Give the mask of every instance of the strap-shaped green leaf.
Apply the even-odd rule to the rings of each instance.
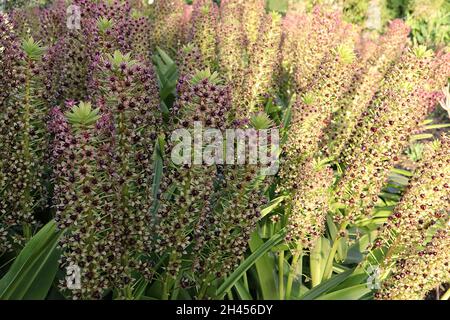
[[[336,291],[330,293],[319,297],[317,300],[357,300],[361,298],[372,291],[368,288],[367,284],[361,284],[355,286]]]
[[[15,260],[7,274],[0,280],[0,300],[17,300],[30,299],[37,300],[45,298],[52,284],[58,268],[58,260],[60,255],[60,251],[57,247],[58,241],[62,233],[56,230],[56,223],[52,220],[40,230],[26,245]]]
[[[273,258],[266,253],[255,263],[258,277],[258,284],[261,289],[262,295],[263,300],[273,300],[277,299],[277,292],[273,269],[275,271],[275,262]],[[256,230],[252,235],[249,243],[251,251],[254,252],[258,250],[264,243]]]
[[[241,300],[253,300],[252,296],[251,295],[242,283],[242,279],[241,281],[236,282],[235,287],[238,294]]]
[[[310,290],[303,296],[299,299],[302,300],[313,300],[318,298],[332,289],[337,286],[350,276],[353,272],[353,270],[348,270],[332,277],[329,279],[321,283],[317,286]]]
[[[246,271],[252,267],[255,262],[265,254],[273,247],[280,243],[284,238],[285,234],[285,230],[281,230],[273,236],[243,261],[240,265],[221,285],[216,292],[216,297],[221,298],[230,290],[243,275]]]

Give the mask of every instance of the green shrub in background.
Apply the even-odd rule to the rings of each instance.
[[[329,6],[335,9],[340,9],[343,13],[344,18],[347,22],[361,25],[365,25],[368,18],[371,2],[373,2],[380,7],[382,23],[384,25],[391,17],[391,15],[387,8],[386,0],[316,0],[297,0],[283,1],[269,0],[269,3],[273,3],[272,6],[280,6],[280,4],[275,5],[275,3],[280,3],[289,2],[293,5],[303,6],[308,12],[316,5],[320,5]]]
[[[440,93],[450,75],[450,56],[410,43],[410,29],[401,18],[390,22],[380,36],[366,40],[371,18],[377,26],[382,8],[373,6],[383,0],[370,0],[366,13],[355,1],[320,1],[326,7],[309,9],[313,1],[249,0],[222,0],[219,8],[209,0],[194,0],[190,17],[182,0],[155,0],[151,7],[146,0],[87,0],[81,30],[66,30],[66,4],[82,1],[56,0],[46,8],[22,8],[10,15],[0,13],[0,248],[0,299],[304,299],[417,299],[450,297],[448,265],[450,258],[450,190],[448,186],[450,135],[443,134],[439,141],[429,142],[436,130],[450,127],[450,123],[437,123],[430,113],[439,102],[448,111],[450,95]],[[194,121],[220,129],[228,128],[279,129],[282,138],[280,170],[275,178],[259,176],[259,167],[252,165],[179,166],[169,159],[176,142],[168,136],[182,127],[189,131]],[[63,278],[71,274],[78,266],[79,286],[73,286]],[[359,19],[360,27],[351,28],[341,17],[343,12],[347,19]]]
[[[44,0],[0,0],[0,11],[1,9],[10,10],[16,8],[24,7],[28,6],[30,7],[35,6],[39,6],[47,4],[50,1]]]
[[[404,19],[411,28],[411,37],[415,43],[435,47],[441,47],[449,42],[450,28],[450,2],[447,0],[267,0],[267,4],[268,10],[277,11],[284,14],[289,6],[294,6],[304,11],[309,11],[316,5],[322,5],[341,10],[346,21],[352,23],[365,26],[370,14],[371,6],[378,6],[381,12],[381,25],[386,26],[387,21],[397,18]]]
[[[450,2],[447,0],[415,0],[413,1],[409,1],[406,16],[407,23],[412,29],[412,39],[417,43],[429,46],[442,47],[449,43],[450,25]]]

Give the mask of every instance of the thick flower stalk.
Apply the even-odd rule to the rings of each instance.
[[[153,33],[153,28],[148,18],[135,11],[133,11],[125,25],[129,25],[130,30],[126,35],[130,48],[134,53],[136,57],[138,57],[142,60],[146,60],[150,61],[150,56],[152,41],[151,37]]]
[[[308,55],[304,53],[311,49],[311,43],[307,41],[307,38],[310,34],[310,29],[311,15],[303,14],[289,11],[283,20],[282,29],[281,66],[282,70],[282,79],[283,88],[288,94],[292,94],[291,90],[295,90],[295,84],[294,75],[302,66],[300,59],[305,59]],[[312,67],[310,70],[314,70],[316,67]]]
[[[177,61],[179,74],[180,78],[195,75],[198,71],[207,69],[207,66],[203,62],[201,53],[198,47],[197,47],[192,43],[188,43],[179,49],[177,56]]]
[[[45,182],[46,167],[45,162],[48,139],[45,123],[45,118],[49,109],[41,97],[44,89],[41,72],[42,57],[44,50],[40,45],[31,38],[21,43],[15,40],[10,31],[7,21],[2,14],[0,30],[6,36],[1,39],[0,46],[3,50],[0,62],[3,83],[8,92],[2,93],[0,103],[0,226],[0,232],[10,231],[14,240],[20,242],[23,238],[28,239],[32,236],[32,229],[35,224],[34,212],[46,206],[46,189]],[[0,247],[0,251],[10,248],[11,244],[5,241]]]
[[[0,13],[0,69],[2,76],[0,79],[0,84],[3,89],[0,93],[0,105],[11,95],[11,91],[15,84],[13,76],[14,68],[18,67],[19,55],[20,51],[18,48],[20,45],[19,40],[14,31],[14,27],[9,18],[6,14]]]
[[[64,115],[60,109],[56,108],[52,110],[49,128],[54,138],[52,146],[52,162],[54,170],[54,187],[53,204],[56,210],[55,219],[59,229],[65,230],[64,236],[60,241],[60,245],[63,251],[62,264],[63,269],[75,266],[80,268],[81,289],[65,288],[65,281],[61,281],[61,288],[68,291],[69,295],[75,299],[100,299],[106,290],[114,285],[120,285],[118,278],[122,277],[127,271],[118,262],[120,258],[116,253],[118,244],[111,231],[117,220],[112,213],[114,206],[114,186],[111,177],[113,172],[111,155],[113,128],[106,114],[102,119],[98,109],[92,109],[91,104],[82,102],[78,105],[69,105],[70,110]]]
[[[213,279],[224,278],[233,271],[239,264],[244,259],[250,237],[255,230],[260,214],[260,208],[266,204],[262,191],[267,187],[267,181],[263,182],[258,181],[258,175],[261,168],[256,165],[246,165],[242,167],[238,166],[225,166],[223,169],[221,185],[222,197],[215,207],[200,219],[196,231],[198,254],[194,262],[193,269],[197,282],[203,285],[205,291]],[[200,296],[205,292],[199,292]]]
[[[21,38],[32,37],[36,37],[39,33],[40,28],[39,23],[39,18],[40,12],[39,8],[33,7],[26,8],[16,8],[8,14],[14,26],[14,30],[17,35]]]
[[[99,256],[95,248],[89,247],[89,242],[80,244],[80,249],[91,253],[88,258],[93,266],[86,275],[89,282],[84,292],[75,292],[75,297],[90,297],[99,298],[103,290],[111,286],[121,289],[120,298],[128,298],[133,280],[132,274],[137,270],[150,280],[152,273],[147,260],[151,251],[151,225],[152,219],[150,210],[153,204],[151,187],[153,179],[153,153],[160,124],[159,105],[159,93],[153,68],[147,64],[132,60],[130,56],[117,51],[112,55],[104,55],[96,66],[94,76],[100,88],[95,96],[99,107],[105,115],[97,122],[97,127],[107,129],[107,136],[104,131],[99,145],[96,139],[83,142],[89,145],[95,143],[90,148],[100,153],[101,160],[94,157],[93,163],[89,162],[89,166],[98,165],[91,168],[96,182],[108,182],[109,186],[102,185],[93,191],[94,186],[86,180],[80,181],[80,185],[75,191],[86,192],[89,198],[82,201],[86,204],[92,203],[92,210],[98,210],[98,219],[106,219],[94,222],[100,229],[84,235],[87,239],[98,238],[99,244],[106,251],[105,256]],[[61,209],[64,216],[58,220],[67,221],[67,214],[72,215],[74,207]],[[112,207],[116,210],[114,216],[109,216]],[[85,145],[70,149],[83,149]],[[73,228],[71,219],[67,227]],[[70,247],[71,239],[64,244]],[[63,160],[76,157],[68,155]],[[78,109],[85,108],[85,104],[81,104]],[[91,221],[88,213],[86,219]],[[86,131],[82,136],[89,135]],[[87,160],[83,157],[80,162]],[[75,116],[68,116],[69,120]],[[107,228],[105,232],[100,228]],[[87,227],[79,231],[87,230]]]
[[[175,140],[169,143],[165,166],[166,173],[161,184],[160,208],[158,212],[156,232],[157,238],[156,249],[158,253],[169,252],[170,258],[167,271],[169,275],[175,277],[180,273],[182,265],[182,259],[189,245],[197,240],[192,232],[199,220],[199,216],[204,216],[213,209],[211,205],[211,197],[214,192],[214,184],[217,169],[216,164],[208,164],[203,160],[204,149],[203,145],[186,150],[184,156],[190,157],[184,162],[174,162],[174,152],[176,157],[181,155],[175,149],[179,141]],[[172,124],[173,129],[185,134],[181,139],[194,138],[188,142],[190,147],[194,139],[201,139],[204,131],[196,132],[194,127],[200,125],[205,129],[215,129],[222,130],[226,128],[226,115],[230,108],[230,93],[228,88],[217,83],[216,73],[212,75],[208,71],[197,73],[195,77],[187,76],[180,79],[178,89],[179,97],[174,106],[173,112],[176,122]]]
[[[31,6],[27,7],[17,8],[8,13],[14,25],[14,29],[17,35],[21,37],[32,37],[41,41],[46,46],[52,45],[56,41],[67,33],[68,30],[66,26],[67,17],[66,14],[67,4],[65,0],[55,0],[47,8],[33,7]]]
[[[52,65],[55,70],[50,70],[51,76],[46,79],[47,89],[59,104],[72,99],[77,101],[89,99],[98,88],[93,73],[103,54],[112,54],[116,49],[125,52],[134,51],[134,56],[144,60],[150,60],[150,25],[147,19],[131,9],[130,5],[127,1],[110,3],[106,1],[92,2],[81,0],[77,0],[73,3],[79,8],[82,18],[79,28],[75,26],[69,30],[66,25],[66,17],[62,23],[65,32],[55,39],[55,44],[50,47],[49,52],[46,58],[48,65]],[[53,10],[51,6],[48,10]]]
[[[450,142],[450,136],[444,135],[441,139],[436,141],[425,150],[423,157],[400,203],[396,206],[385,227],[385,236],[394,233],[395,243],[400,243],[403,245],[414,247],[421,244],[426,241],[427,235],[425,231],[431,227],[432,229],[440,219],[449,220],[448,211],[450,208],[450,186],[448,182],[448,178],[450,173],[450,154],[449,150]],[[389,241],[391,237],[385,237]]]
[[[261,0],[244,0],[246,1],[242,1],[243,17],[244,17],[243,22],[246,44],[247,51],[250,53],[255,43],[259,40],[261,27],[264,22],[264,17],[266,16],[265,7],[265,1]],[[238,0],[234,2],[239,2]]]
[[[236,87],[242,84],[243,78],[243,70],[245,66],[244,53],[245,55],[245,37],[243,21],[244,19],[243,0],[229,0],[227,1],[222,1],[220,7],[220,20],[218,28],[218,52],[219,68],[223,77]]]
[[[255,231],[257,223],[260,217],[260,208],[267,203],[263,193],[271,183],[270,177],[262,175],[263,170],[269,167],[261,163],[253,164],[250,157],[245,157],[244,163],[240,163],[241,159],[235,154],[227,154],[227,157],[233,157],[235,165],[228,163],[218,168],[217,190],[213,196],[214,206],[201,216],[195,230],[195,250],[198,254],[194,262],[193,269],[195,277],[198,283],[202,284],[198,297],[202,297],[213,279],[226,277],[235,269],[244,258],[251,234]],[[266,151],[271,150],[271,143],[275,142],[267,131],[272,124],[265,114],[260,114],[253,117],[250,122],[246,121],[234,121],[232,125],[233,129],[250,129],[238,137],[238,139],[249,138],[249,142],[246,149],[246,154],[250,155],[253,149],[258,145]],[[228,141],[225,143],[233,143],[238,141]],[[239,130],[235,133],[239,136]]]
[[[393,67],[385,79],[381,88],[374,97],[367,111],[363,113],[362,117],[358,122],[352,137],[342,156],[341,162],[346,168],[344,174],[337,187],[337,201],[347,206],[346,221],[353,221],[357,218],[370,213],[378,198],[377,196],[385,182],[390,171],[402,151],[408,145],[409,137],[420,129],[420,125],[439,100],[439,93],[426,91],[421,87],[427,84],[427,80],[434,77],[441,79],[449,76],[440,72],[432,72],[432,66],[436,63],[431,52],[422,47],[418,47],[405,53],[397,65]]]
[[[153,196],[151,188],[153,179],[153,160],[154,148],[159,132],[162,120],[159,111],[159,92],[153,67],[147,64],[131,59],[130,54],[125,55],[117,51],[112,55],[107,55],[103,57],[94,76],[98,79],[99,89],[97,100],[103,102],[107,111],[111,114],[115,132],[113,138],[113,165],[115,173],[112,178],[116,187],[116,208],[117,212],[113,230],[118,241],[122,261],[131,268],[136,264],[136,260],[139,254],[145,255],[150,253],[151,231],[151,210],[153,203]]]
[[[185,42],[184,36],[180,37],[183,31],[184,25],[183,27],[184,1],[182,0],[156,0],[151,7],[152,10],[151,15],[151,44],[152,48],[160,47],[164,50],[176,49]]]
[[[359,39],[356,44],[356,51],[362,63],[366,63],[372,59],[375,55],[379,47],[379,46],[381,35],[369,35],[361,34]]]
[[[345,96],[341,99],[339,106],[335,113],[331,124],[327,130],[327,136],[325,141],[328,155],[333,157],[338,158],[347,141],[351,136],[357,122],[361,115],[367,108],[391,64],[397,60],[405,48],[408,40],[409,28],[405,23],[399,20],[394,20],[390,24],[386,33],[375,44],[371,53],[365,53],[369,56],[363,57],[364,60],[355,72],[352,84]]]
[[[292,110],[291,130],[284,147],[285,155],[280,171],[280,175],[282,182],[279,187],[279,191],[288,193],[294,189],[295,190],[299,180],[299,173],[303,164],[315,157],[320,150],[320,142],[324,134],[326,127],[330,123],[333,112],[337,107],[342,96],[347,90],[351,82],[356,62],[357,64],[351,41],[349,44],[345,43],[339,45],[329,53],[319,70],[312,85],[311,90],[303,96],[299,96],[297,102],[293,105]]]
[[[312,249],[317,239],[324,234],[325,228],[326,217],[330,207],[331,196],[330,195],[330,188],[334,180],[334,174],[332,169],[322,165],[319,161],[309,162],[302,167],[299,176],[303,180],[298,185],[293,196],[292,202],[290,205],[290,210],[286,240],[290,243],[295,243],[294,247],[304,250],[308,250]]]
[[[202,59],[202,64],[209,68],[213,68],[217,66],[217,31],[219,11],[217,6],[213,1],[207,0],[194,0],[193,9],[191,21],[192,25],[189,34],[189,42],[192,42],[200,51]]]
[[[259,31],[259,36],[257,40],[251,47],[248,52],[249,58],[249,62],[248,67],[244,75],[244,84],[238,88],[234,93],[235,111],[238,118],[243,119],[248,118],[253,114],[262,111],[261,104],[265,95],[272,93],[275,76],[279,61],[281,36],[281,17],[275,13],[264,15]]]
[[[305,93],[316,72],[323,59],[330,50],[340,42],[339,30],[342,23],[340,15],[335,12],[326,12],[322,7],[316,6],[311,14],[289,13],[283,21],[283,28],[282,65],[287,78],[288,86],[293,93]]]
[[[50,48],[45,58],[48,64],[54,67],[53,73],[53,78],[47,78],[46,83],[47,91],[51,93],[59,103],[63,103],[64,101],[73,99],[79,101],[86,99],[88,95],[88,90],[90,75],[92,71],[91,67],[94,48],[93,44],[93,38],[89,37],[92,29],[88,31],[78,30],[70,30],[67,36],[59,39],[54,46]],[[91,28],[92,24],[84,26]]]
[[[450,206],[450,186],[449,182],[450,162],[450,155],[448,151],[450,144],[450,137],[445,135],[439,140],[438,140],[426,149],[419,166],[409,184],[407,190],[403,196],[401,201],[395,208],[379,237],[378,246],[388,245],[389,250],[385,264],[390,265],[392,261],[397,260],[397,256],[409,251],[413,250],[427,242],[431,231],[435,228],[446,224],[450,218],[449,214]]]
[[[375,294],[375,299],[386,300],[424,300],[427,294],[440,285],[450,281],[450,254],[448,249],[450,246],[450,231],[448,225],[446,229],[437,231],[430,242],[425,245],[420,251],[411,252],[407,255],[404,255],[405,259],[399,259],[395,264],[388,279],[383,282],[381,290]]]
[[[375,245],[382,248],[386,253],[380,267],[383,278],[381,290],[376,293],[375,298],[388,300],[397,299],[424,299],[427,294],[437,286],[450,280],[450,255],[448,250],[450,243],[449,215],[450,207],[450,187],[449,183],[450,161],[449,149],[450,145],[450,139],[449,135],[443,135],[441,139],[428,146],[420,163],[401,201],[396,207],[383,228]]]
[[[47,8],[40,10],[39,15],[39,38],[46,46],[51,45],[55,43],[58,39],[66,34],[67,30],[67,6],[66,1],[62,0],[56,0]]]

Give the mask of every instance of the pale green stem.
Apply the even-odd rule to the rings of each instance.
[[[441,300],[449,300],[450,298],[450,289],[448,289],[442,296],[440,299]]]
[[[278,260],[278,269],[279,295],[279,300],[284,300],[284,251],[280,251],[279,253]]]
[[[248,281],[247,272],[244,272],[243,277],[244,285],[247,291],[251,291],[249,289]]]
[[[326,280],[327,280],[331,277],[334,258],[336,254],[339,243],[339,240],[342,238],[339,236],[338,235],[334,241],[334,242],[327,259],[326,265],[324,271],[323,277],[323,281]]]
[[[347,226],[349,222],[348,221],[344,221],[341,225],[334,241],[332,247],[328,256],[322,280],[327,280],[331,278],[333,266],[334,259],[339,245],[339,241],[343,238],[340,235],[340,233],[345,231]]]
[[[293,256],[292,262],[290,268],[287,280],[286,291],[286,299],[290,299],[291,295],[293,282],[296,277],[298,274],[297,270],[299,265],[299,261],[300,261],[300,265],[301,267],[302,248],[300,244],[299,244]]]

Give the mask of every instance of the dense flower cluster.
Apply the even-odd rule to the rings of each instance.
[[[436,226],[441,219],[445,221],[449,220],[448,211],[450,208],[450,186],[448,182],[448,176],[450,165],[450,155],[448,151],[450,140],[449,136],[443,136],[437,145],[430,146],[425,150],[421,164],[415,173],[409,184],[408,189],[402,198],[401,202],[397,205],[384,228],[384,232],[380,236],[388,242],[395,236],[395,247],[393,251],[399,251],[406,246],[414,248],[422,244],[427,241],[427,230]]]
[[[166,158],[166,173],[161,185],[160,209],[157,216],[158,220],[156,230],[158,240],[156,246],[157,252],[171,252],[171,257],[168,269],[172,276],[176,276],[181,269],[181,260],[186,249],[193,240],[190,230],[195,227],[198,222],[199,216],[205,215],[212,210],[210,197],[214,189],[214,182],[216,175],[216,165],[205,166],[202,160],[198,165],[193,163],[195,158],[184,164],[174,167],[171,158]],[[178,121],[172,125],[173,129],[182,128],[193,134],[194,123],[199,123],[206,128],[225,128],[226,122],[226,114],[230,107],[230,93],[227,87],[217,85],[207,77],[196,78],[184,77],[179,80],[179,97],[173,109],[174,117]],[[203,156],[203,150],[193,150],[188,156]],[[169,151],[165,153],[170,155],[174,146],[168,144]],[[193,139],[202,139],[198,135]],[[198,134],[203,135],[203,131]]]
[[[66,100],[73,99],[80,101],[88,98],[91,90],[92,73],[101,54],[112,53],[116,50],[127,52],[133,51],[135,58],[148,59],[150,48],[150,23],[146,18],[132,10],[128,2],[109,2],[105,1],[95,2],[80,0],[75,0],[72,4],[78,8],[82,17],[79,27],[74,25],[68,29],[67,25],[69,16],[78,14],[73,7],[71,12],[64,2],[57,1],[50,7],[46,9],[34,9],[29,13],[25,10],[12,16],[15,23],[15,31],[19,34],[25,34],[29,32],[19,32],[23,29],[32,31],[31,35],[43,41],[44,44],[49,45],[49,49],[45,59],[46,64],[52,65],[50,77],[46,77],[46,89],[50,98],[57,100],[51,102],[60,104]],[[31,29],[28,24],[34,21],[40,28]],[[20,19],[24,14],[28,18]]]
[[[317,239],[324,233],[325,227],[326,216],[330,208],[330,187],[334,180],[334,174],[331,168],[322,166],[318,163],[309,162],[302,166],[299,175],[304,181],[298,185],[293,197],[291,207],[291,213],[289,218],[288,231],[286,239],[290,242],[294,242],[300,245],[305,250],[311,249],[314,245]]]
[[[242,120],[263,109],[260,105],[266,95],[273,92],[279,62],[281,35],[281,17],[276,14],[266,14],[264,7],[264,1],[260,0],[251,1],[231,0],[222,2],[219,9],[209,1],[195,1],[191,34],[197,35],[198,39],[191,35],[191,41],[201,54],[201,66],[213,68],[217,66],[222,75],[229,83],[233,90],[233,113]]]
[[[162,120],[159,110],[159,90],[153,66],[149,64],[149,21],[132,10],[129,2],[93,2],[80,0],[72,2],[81,9],[83,19],[80,29],[69,30],[66,26],[66,6],[57,1],[47,9],[32,9],[33,16],[27,9],[13,13],[14,31],[6,16],[1,16],[1,55],[2,88],[10,88],[1,95],[1,141],[2,151],[1,164],[0,235],[2,239],[1,252],[11,247],[7,234],[18,239],[32,236],[35,213],[49,201],[45,190],[50,178],[45,176],[51,168],[53,193],[51,202],[56,211],[55,218],[60,229],[67,230],[61,242],[64,257],[63,266],[77,265],[82,269],[83,290],[74,290],[69,294],[75,298],[101,298],[106,289],[113,287],[121,289],[119,296],[127,297],[136,270],[150,280],[152,272],[146,259],[151,252],[150,209],[154,202],[151,188],[153,177],[153,152]],[[45,53],[40,44],[31,39],[20,42],[14,32],[28,34],[33,22],[46,30],[32,30],[33,34],[49,46]],[[51,114],[50,132],[53,136],[52,147],[48,146],[49,136],[46,123],[50,108],[59,105]],[[87,111],[93,118],[83,119]],[[51,162],[47,155],[48,150],[52,150]],[[64,20],[59,18],[64,7]],[[133,51],[133,56],[123,53]],[[92,102],[78,102],[87,99]]]
[[[179,76],[181,77],[195,74],[200,70],[204,70],[208,67],[203,63],[201,53],[199,49],[193,43],[189,43],[180,48],[177,55]]]
[[[388,173],[408,143],[411,135],[419,130],[421,124],[429,113],[436,105],[440,95],[435,85],[431,85],[430,79],[442,85],[447,80],[449,58],[445,56],[433,58],[433,54],[421,46],[404,53],[399,62],[391,68],[380,89],[375,95],[368,109],[364,111],[348,144],[341,157],[341,163],[346,167],[345,172],[337,187],[337,201],[347,206],[346,219],[353,221],[357,218],[370,213],[378,199],[378,195],[387,178]]]
[[[250,46],[248,53],[249,59],[249,64],[248,69],[244,74],[244,82],[241,88],[245,88],[236,107],[238,116],[243,117],[248,117],[252,114],[260,111],[264,108],[260,106],[267,94],[274,93],[272,89],[278,68],[280,49],[279,49],[281,38],[281,17],[275,13],[268,15],[264,15],[259,29],[257,42]],[[249,38],[247,41],[251,41]]]
[[[327,148],[326,153],[334,158],[338,158],[347,141],[351,136],[358,120],[367,107],[385,75],[392,63],[396,61],[406,47],[408,37],[409,29],[403,21],[399,20],[394,20],[389,25],[387,32],[367,49],[367,44],[364,44],[365,48],[363,52],[359,51],[361,58],[361,62],[353,77],[351,86],[345,96],[340,100],[338,108],[333,116],[332,123],[327,129],[326,138],[322,143],[322,147]],[[328,142],[328,146],[324,144]]]
[[[257,43],[260,36],[260,27],[266,14],[265,13],[265,6],[264,1],[260,0],[250,0],[248,1],[243,1],[242,8],[242,14],[244,18],[243,23],[244,32],[246,41],[247,50],[251,50],[252,47]]]
[[[249,240],[269,239],[269,243],[284,238],[285,242],[263,258],[268,261],[277,254],[280,298],[292,298],[293,286],[303,287],[300,256],[310,254],[319,239],[329,234],[334,242],[328,251],[326,240],[322,249],[328,253],[322,279],[332,278],[336,251],[345,266],[346,241],[377,224],[383,218],[371,219],[392,168],[438,102],[450,72],[450,54],[445,50],[432,51],[408,44],[409,27],[399,19],[391,22],[383,35],[369,39],[362,29],[343,20],[341,13],[324,5],[280,14],[267,12],[265,0],[193,0],[190,6],[183,0],[98,0],[56,0],[43,7],[30,6],[0,15],[0,258],[5,251],[19,251],[43,224],[54,218],[58,230],[61,272],[77,266],[81,274],[81,288],[73,288],[58,274],[60,293],[74,299],[131,298],[151,294],[153,298],[174,299],[182,295],[199,299],[220,296],[220,286],[246,257]],[[375,297],[380,299],[421,298],[433,287],[449,279],[449,139],[445,133],[439,142],[427,147],[415,175],[408,181],[385,225],[380,228],[374,249],[387,254],[381,264],[384,284]],[[272,178],[264,175],[267,163],[253,162],[252,152],[264,153],[264,147],[273,147],[274,137],[263,134],[278,128],[282,138],[280,171]],[[237,282],[228,295],[266,291],[253,287],[242,289]],[[226,129],[235,129],[236,140],[231,140]],[[245,141],[245,160],[237,149]],[[285,265],[289,268],[284,292]],[[312,267],[307,277],[317,278]],[[227,148],[232,143],[235,155]],[[217,141],[217,134],[226,139]]]
[[[137,269],[150,278],[152,273],[142,257],[151,253],[151,209],[153,202],[151,187],[153,176],[152,158],[160,119],[158,108],[158,90],[154,73],[151,67],[133,60],[117,51],[112,55],[105,55],[94,73],[99,88],[97,92],[98,109],[91,110],[84,102],[78,106],[68,105],[68,118],[71,122],[72,128],[65,122],[60,110],[56,109],[53,113],[55,118],[52,126],[57,144],[54,151],[60,160],[56,160],[54,204],[57,208],[56,219],[61,227],[71,230],[62,242],[66,259],[64,266],[75,264],[82,268],[85,281],[81,292],[71,292],[75,298],[100,298],[104,290],[111,287],[126,288],[132,282],[131,273]],[[82,115],[83,109],[90,111],[91,117]],[[102,115],[96,115],[101,111]]]
[[[64,253],[63,264],[64,268],[73,265],[80,267],[81,289],[72,291],[71,295],[77,299],[100,299],[104,291],[117,281],[117,277],[127,270],[117,268],[117,262],[120,256],[116,255],[118,243],[110,229],[114,227],[112,210],[114,201],[114,186],[110,178],[113,169],[110,165],[112,160],[111,143],[112,128],[107,119],[99,120],[98,109],[92,109],[89,104],[80,103],[80,106],[72,106],[66,117],[59,108],[52,109],[52,119],[49,125],[54,137],[54,141],[52,145],[52,163],[54,167],[54,205],[56,209],[55,218],[60,229],[68,229],[60,243]],[[83,108],[89,112],[86,117],[78,116]],[[63,289],[66,282],[61,282]]]
[[[386,248],[387,252],[381,267],[387,277],[376,297],[380,299],[423,299],[427,293],[438,285],[449,280],[450,270],[450,258],[448,247],[450,243],[449,230],[450,190],[448,182],[448,175],[450,168],[449,137],[445,135],[438,142],[428,146],[420,165],[410,183],[408,189],[400,202],[395,208],[376,243],[377,246]]]
[[[420,164],[401,202],[397,205],[376,242],[376,246],[385,248],[387,252],[381,267],[387,278],[383,282],[381,290],[375,296],[380,299],[423,299],[427,293],[438,285],[449,280],[450,272],[450,259],[448,248],[450,239],[449,232],[450,188],[448,182],[448,173],[450,169],[450,156],[449,152],[450,140],[449,135],[444,135],[441,140],[428,147]]]
[[[431,240],[419,251],[408,252],[408,254],[402,254],[403,258],[399,258],[395,263],[392,273],[387,280],[383,282],[382,289],[374,295],[377,299],[388,300],[420,300],[425,298],[428,292],[434,289],[441,284],[446,283],[450,280],[450,255],[448,249],[450,245],[450,231],[448,227],[446,229],[438,230]]]
[[[243,1],[229,0],[221,1],[220,12],[220,19],[218,31],[218,56],[220,72],[225,79],[231,83],[237,85],[241,83],[245,66],[245,62],[242,58],[246,51],[246,36],[244,32],[244,27],[243,22],[244,18]]]
[[[36,222],[33,215],[34,211],[40,210],[46,206],[46,191],[45,176],[47,171],[45,163],[48,136],[45,123],[48,107],[43,100],[43,82],[41,73],[43,48],[31,38],[21,42],[12,33],[12,29],[7,17],[0,14],[0,30],[2,36],[0,43],[2,57],[0,62],[2,77],[1,83],[3,90],[0,96],[0,186],[1,193],[0,202],[0,233],[4,238],[8,231],[15,241],[21,241],[21,232],[16,233],[16,229],[21,228],[25,239],[31,237],[33,227]],[[6,238],[0,245],[0,252],[11,248],[11,244]]]
[[[208,284],[215,278],[222,277],[232,272],[243,258],[251,235],[255,230],[256,224],[260,217],[260,208],[267,203],[262,194],[267,188],[270,183],[270,178],[260,176],[262,168],[259,164],[251,164],[248,158],[245,165],[239,164],[239,158],[234,156],[235,165],[227,164],[218,168],[217,190],[212,198],[213,210],[205,212],[200,218],[195,231],[195,237],[197,241],[196,248],[199,254],[194,263],[194,268],[198,279]],[[245,122],[234,122],[234,128],[241,129],[250,128]],[[259,134],[255,132],[251,139],[255,144]],[[252,148],[252,142],[248,145],[248,149]],[[247,155],[251,151],[247,150]]]
[[[207,67],[213,68],[217,62],[217,51],[216,53],[217,40],[216,36],[218,23],[219,10],[217,6],[214,2],[207,0],[196,0],[193,5],[193,9],[191,21],[191,26],[189,32],[189,41],[192,43],[198,48],[201,55],[201,63]]]
[[[294,133],[289,136],[284,150],[286,154],[280,173],[282,180],[280,187],[280,192],[288,192],[296,189],[299,179],[299,171],[304,163],[311,160],[320,150],[320,142],[324,135],[324,131],[331,120],[332,115],[344,93],[350,85],[356,62],[354,52],[350,39],[350,44],[343,43],[334,48],[330,51],[315,75],[310,90],[302,96],[299,96],[292,108],[292,117],[290,130]]]
[[[295,93],[305,93],[311,81],[314,80],[317,69],[328,52],[340,42],[340,34],[343,23],[340,16],[337,12],[329,12],[325,9],[318,6],[314,8],[312,13],[307,15],[295,12],[289,12],[283,22],[283,43],[282,52],[283,56],[282,61],[283,68],[287,74],[288,88]]]
[[[100,62],[98,74],[94,73],[98,78],[99,87],[97,100],[105,103],[105,108],[111,115],[115,130],[114,135],[113,161],[114,169],[113,181],[116,188],[117,196],[115,207],[118,213],[116,226],[122,253],[132,265],[135,254],[149,253],[151,236],[149,225],[151,218],[150,210],[153,204],[153,195],[151,189],[153,178],[153,159],[154,149],[161,125],[162,118],[159,109],[159,91],[153,67],[145,62],[134,60],[128,55],[124,55],[117,51],[112,55],[108,55]]]
[[[176,49],[185,42],[187,27],[184,22],[185,8],[183,0],[157,0],[150,6],[152,21],[150,34],[151,40],[150,45],[154,48],[159,47],[165,50]]]

